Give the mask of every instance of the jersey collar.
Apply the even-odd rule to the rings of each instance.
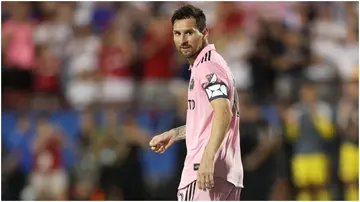
[[[192,65],[190,65],[189,70],[193,68],[192,67],[195,65],[196,67],[197,65],[201,60],[204,55],[209,51],[212,50],[216,50],[215,47],[215,45],[213,44],[208,44],[207,46],[202,49],[196,58],[194,64]]]

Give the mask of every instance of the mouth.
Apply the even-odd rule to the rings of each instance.
[[[190,50],[191,47],[189,46],[188,46],[181,47],[181,50],[186,50],[184,51]]]

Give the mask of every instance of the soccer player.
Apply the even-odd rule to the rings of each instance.
[[[178,192],[178,200],[239,200],[241,189],[243,186],[243,170],[240,151],[239,122],[239,113],[237,97],[233,76],[224,59],[217,53],[214,44],[208,44],[209,31],[206,27],[206,18],[202,10],[190,5],[186,5],[175,11],[171,20],[173,27],[173,38],[177,48],[190,64],[191,76],[188,92],[188,105],[186,125],[168,131],[154,137],[149,143],[152,149],[159,153],[165,152],[174,142],[185,139],[187,149],[187,153]]]

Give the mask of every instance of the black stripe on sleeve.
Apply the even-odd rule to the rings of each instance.
[[[194,199],[196,187],[196,181],[193,182],[192,192],[192,196],[191,201],[195,200]]]
[[[204,62],[210,61],[211,57],[211,50],[206,53],[205,54],[202,58],[202,59],[197,65],[198,67],[198,65],[203,63]]]
[[[193,183],[191,183],[188,188],[189,190],[189,194],[188,201],[190,201],[192,197],[192,189]]]

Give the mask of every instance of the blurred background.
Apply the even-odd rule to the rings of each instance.
[[[173,44],[170,19],[173,11],[188,2],[1,2],[2,36],[1,66],[2,82],[1,146],[2,150],[2,200],[176,200],[177,189],[186,152],[185,142],[180,142],[161,156],[149,151],[148,140],[155,135],[185,123],[188,81],[190,76],[187,62],[177,53]],[[245,176],[241,200],[358,200],[358,2],[190,2],[205,11],[210,32],[210,42],[215,44],[218,52],[225,58],[233,72],[240,97],[241,117],[240,127],[242,152]]]

